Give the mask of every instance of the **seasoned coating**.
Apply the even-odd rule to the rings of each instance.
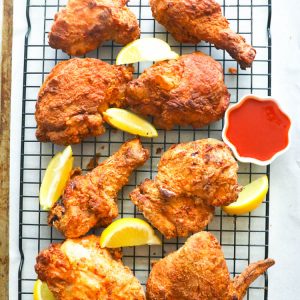
[[[214,211],[214,206],[218,206],[227,205],[237,200],[241,188],[238,184],[237,177],[238,165],[233,156],[230,150],[223,142],[213,139],[204,139],[195,141],[171,146],[162,156],[158,165],[158,172],[154,180],[146,180],[134,190],[131,192],[130,197],[132,201],[150,222],[154,226],[167,238],[183,236],[200,231],[211,221]]]
[[[128,267],[124,266],[121,260],[121,252],[118,250],[110,250],[100,247],[98,237],[92,235],[79,239],[69,239],[59,244],[53,244],[47,249],[40,252],[36,260],[35,269],[39,279],[46,283],[54,295],[56,300],[145,300],[144,291],[138,280],[132,273]]]
[[[175,125],[191,125],[197,128],[207,125],[222,118],[225,111],[229,104],[230,96],[224,82],[223,72],[220,64],[210,57],[200,52],[196,52],[191,54],[181,56],[176,60],[172,60],[159,62],[147,69],[140,75],[138,79],[131,81],[128,85],[126,92],[126,97],[129,105],[136,113],[144,115],[150,115],[154,117],[154,123],[161,128],[169,130]]]
[[[144,164],[149,156],[148,150],[143,148],[138,139],[134,139],[123,144],[119,150],[101,163],[94,169],[85,175],[80,175],[76,174],[69,180],[63,193],[61,201],[56,203],[54,207],[50,210],[48,218],[48,223],[56,228],[69,238],[79,237],[85,234],[94,227],[105,226],[109,225],[118,215],[118,209],[116,201],[117,194],[122,187],[128,183],[128,179],[131,173],[138,167]]]
[[[133,202],[144,215],[147,220],[155,227],[167,238],[188,236],[189,234],[199,232],[210,222],[213,217],[214,211],[214,207],[208,204],[200,198],[183,196],[175,197],[165,197],[157,185],[155,181],[147,179],[130,194],[131,199]]]
[[[84,138],[90,136],[95,136],[103,134],[105,130],[101,113],[111,106],[117,107],[121,107],[125,105],[125,91],[127,82],[131,80],[133,69],[129,67],[110,65],[98,59],[86,58],[83,59],[75,58],[57,64],[50,73],[43,84],[39,92],[35,115],[37,126],[36,137],[43,142],[51,142],[64,145],[79,143]]]
[[[217,49],[224,49],[239,63],[242,69],[250,67],[256,55],[256,50],[246,42],[244,37],[234,32],[230,29],[228,20],[222,14],[220,5],[214,0],[149,0],[154,18],[168,30],[178,42],[196,44],[201,41],[205,41],[214,44]]]
[[[70,55],[80,56],[95,49],[106,41],[111,40],[124,45],[140,37],[140,30],[136,16],[126,6],[127,0],[69,0],[67,6],[56,14],[54,19],[54,23],[49,34],[49,44],[52,48],[61,49]]]
[[[236,277],[230,281],[230,274],[227,268],[225,258],[217,239],[211,233],[205,232],[193,234],[179,250],[170,254],[156,263],[154,265],[147,282],[147,299],[152,300],[239,300],[243,299],[247,289],[253,281],[275,263],[273,259],[268,259],[251,264],[245,269],[241,275]]]

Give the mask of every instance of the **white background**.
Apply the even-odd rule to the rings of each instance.
[[[300,266],[299,252],[300,248],[300,113],[300,13],[300,2],[296,0],[283,1],[279,0],[272,0],[272,40],[273,44],[272,53],[272,96],[281,102],[282,107],[287,111],[293,120],[292,139],[292,144],[289,152],[275,161],[271,168],[271,188],[269,256],[276,260],[276,265],[269,270],[269,299],[274,300],[288,299],[293,300],[300,299],[300,279],[298,273]],[[26,29],[25,14],[25,1],[15,0],[14,9],[13,71],[11,126],[11,168],[10,172],[11,180],[10,223],[10,299],[17,299],[17,272],[19,263],[18,250],[18,209],[19,197],[18,193],[19,185],[19,170],[21,119],[21,111],[22,89],[20,83],[22,82],[24,33]]]

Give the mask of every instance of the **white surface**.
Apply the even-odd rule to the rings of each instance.
[[[297,299],[300,294],[299,278],[296,274],[300,267],[299,260],[296,253],[299,248],[300,216],[300,168],[296,161],[300,161],[300,130],[299,119],[300,109],[299,105],[300,85],[300,74],[299,53],[300,42],[299,31],[300,21],[297,14],[300,8],[297,0],[290,1],[288,5],[276,0],[273,4],[272,33],[273,43],[272,92],[273,96],[280,100],[282,105],[290,115],[294,122],[292,148],[286,155],[279,159],[272,165],[271,182],[270,229],[270,256],[276,259],[276,266],[269,270],[269,299],[273,300],[290,299]],[[18,232],[19,174],[19,163],[21,123],[21,112],[22,90],[21,84],[23,77],[23,46],[26,27],[25,16],[25,2],[15,1],[14,12],[13,69],[11,135],[11,169],[10,173],[11,179],[10,224],[10,299],[17,299],[17,273],[19,262],[17,230]],[[298,121],[298,133],[295,129]]]

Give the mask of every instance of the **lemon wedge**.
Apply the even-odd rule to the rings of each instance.
[[[104,120],[114,127],[132,134],[150,138],[159,136],[156,129],[148,122],[135,114],[124,109],[116,108],[108,108],[103,114]]]
[[[268,177],[265,175],[248,184],[244,188],[240,193],[237,201],[227,206],[221,207],[225,212],[231,215],[235,215],[247,213],[257,208],[263,201],[268,191]]]
[[[176,52],[172,51],[169,45],[164,41],[160,39],[154,38],[141,38],[143,39],[138,39],[130,43],[123,47],[117,56],[116,60],[116,64],[119,65],[124,64],[128,64],[145,61],[160,61],[179,58],[179,56]]]
[[[52,159],[47,167],[40,189],[40,193],[39,196],[41,208],[44,210],[49,210],[59,198],[61,195],[69,178],[73,165],[72,149],[71,146],[67,146],[64,151],[56,154]]]
[[[128,246],[151,245],[157,245],[161,244],[160,239],[156,236],[152,227],[146,222],[140,219],[136,218],[123,218],[115,221],[106,228],[102,233],[100,239],[100,243],[101,247],[114,248],[124,247]]]
[[[33,299],[35,300],[55,300],[55,298],[51,291],[49,289],[46,283],[38,279],[38,281],[37,279],[34,285],[33,295]]]

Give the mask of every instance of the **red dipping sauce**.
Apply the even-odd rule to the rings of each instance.
[[[289,117],[281,110],[276,102],[270,99],[260,99],[254,96],[248,96],[237,105],[228,110],[227,115],[227,127],[225,130],[225,135],[230,143],[234,145],[238,154],[242,157],[253,158],[262,161],[269,161],[274,155],[287,147],[289,143],[289,131],[291,124]]]

